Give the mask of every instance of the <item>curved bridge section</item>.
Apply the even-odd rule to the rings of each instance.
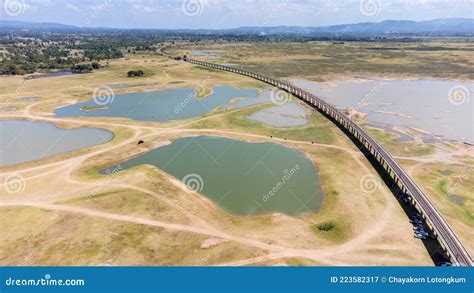
[[[472,266],[473,262],[468,252],[446,221],[423,192],[406,172],[395,160],[372,136],[353,121],[334,107],[321,99],[306,91],[287,82],[273,78],[257,73],[237,68],[192,59],[184,57],[183,60],[190,63],[206,67],[235,73],[247,76],[261,81],[279,88],[288,92],[302,100],[327,116],[332,118],[334,122],[351,134],[356,139],[366,148],[386,171],[400,188],[408,197],[412,203],[420,213],[430,227],[453,264],[464,266]],[[169,58],[180,60],[180,58],[173,58],[162,51],[163,55]]]

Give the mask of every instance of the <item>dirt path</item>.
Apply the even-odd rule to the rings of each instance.
[[[36,202],[13,202],[9,203],[0,203],[0,207],[32,207],[63,212],[67,212],[86,216],[97,217],[126,222],[164,228],[171,231],[182,231],[220,238],[268,251],[283,252],[279,255],[282,257],[303,256],[309,256],[308,251],[304,250],[291,249],[272,245],[254,240],[231,235],[225,233],[214,229],[204,228],[188,225],[169,223],[141,218],[132,216],[114,214],[100,211],[83,208],[64,205],[52,204]],[[317,258],[319,262],[333,264],[335,263],[323,257],[318,255]]]
[[[262,139],[282,143],[289,143],[301,145],[313,145],[317,147],[340,150],[350,155],[362,170],[369,175],[373,173],[362,154],[355,148],[307,142],[280,138],[229,130],[203,129],[194,129],[185,127],[208,117],[184,123],[175,127],[165,128],[141,125],[132,125],[125,123],[91,121],[40,116],[30,113],[31,105],[24,111],[24,115],[0,115],[0,119],[13,119],[17,118],[44,121],[55,123],[60,122],[93,126],[109,126],[125,128],[133,130],[133,135],[117,144],[109,145],[105,147],[99,146],[92,152],[58,162],[49,163],[44,165],[25,168],[0,174],[0,178],[15,173],[24,175],[25,182],[56,173],[66,183],[82,185],[89,189],[101,184],[111,188],[115,187],[136,190],[157,198],[161,200],[192,220],[197,225],[188,225],[169,223],[132,216],[114,214],[90,209],[50,203],[43,201],[25,201],[11,200],[0,202],[0,207],[25,206],[78,214],[88,216],[98,217],[164,228],[170,230],[183,231],[221,238],[270,252],[270,255],[251,259],[243,260],[223,265],[244,265],[259,262],[266,259],[273,259],[291,257],[300,257],[312,259],[320,263],[331,265],[345,265],[347,264],[330,258],[358,249],[385,229],[389,225],[389,221],[396,209],[396,203],[390,192],[385,187],[381,188],[380,192],[387,203],[379,218],[375,218],[376,225],[359,232],[356,237],[341,245],[324,249],[297,249],[272,245],[255,240],[229,234],[212,227],[207,221],[196,216],[175,202],[164,196],[151,190],[130,184],[117,183],[113,180],[102,180],[98,182],[88,182],[73,178],[72,173],[83,164],[86,160],[135,142],[139,138],[155,137],[161,134],[170,133],[202,133],[218,135],[231,135],[249,139]],[[63,191],[65,200],[69,192]],[[144,129],[149,133],[143,134]],[[4,185],[2,179],[0,185]]]

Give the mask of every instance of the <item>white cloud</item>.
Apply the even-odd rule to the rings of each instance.
[[[80,12],[81,10],[78,6],[70,4],[68,4],[67,3],[66,8],[72,10],[76,12]]]
[[[80,25],[84,22],[82,13],[91,13],[95,15],[104,10],[108,11],[95,19],[94,25],[100,26],[121,27],[128,23],[137,27],[156,28],[222,28],[258,25],[272,26],[279,25],[298,25],[307,26],[330,25],[344,23],[363,22],[369,20],[360,11],[360,0],[190,0],[20,0],[25,3],[23,14],[14,17],[18,20],[31,21],[46,21]],[[400,19],[419,20],[450,17],[472,17],[472,4],[474,0],[363,0],[380,2],[381,9],[378,14],[369,21],[381,21],[387,19]],[[201,5],[202,12],[195,17],[190,17],[184,14],[182,5],[183,1],[198,1]],[[6,0],[0,0],[1,4]]]
[[[32,6],[38,5],[36,6],[47,6],[45,7],[56,5],[54,1],[52,0],[32,0],[29,2],[33,5]]]

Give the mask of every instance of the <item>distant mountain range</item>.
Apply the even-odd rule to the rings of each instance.
[[[5,30],[22,30],[45,31],[54,31],[75,30],[79,30],[80,28],[76,26],[72,25],[68,25],[56,23],[41,22],[41,23],[32,22],[14,21],[0,21],[0,30],[4,31]]]
[[[313,27],[289,26],[259,27],[241,27],[229,29],[219,29],[215,30],[205,29],[177,29],[173,30],[153,29],[127,29],[98,27],[92,28],[81,27],[56,23],[50,23],[44,22],[40,23],[13,21],[0,21],[0,31],[14,31],[18,30],[41,31],[80,31],[84,30],[91,31],[149,31],[206,34],[213,35],[213,34],[240,35],[297,35],[302,36],[325,35],[331,35],[338,34],[343,35],[364,34],[368,35],[401,34],[423,34],[446,35],[474,35],[474,19],[468,18],[449,18],[445,19],[438,19],[423,21],[393,20],[387,20],[380,22],[371,22]]]

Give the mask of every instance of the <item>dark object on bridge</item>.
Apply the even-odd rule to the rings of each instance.
[[[313,140],[311,143],[312,144],[314,144]]]
[[[270,137],[271,138],[273,138],[272,134]]]
[[[286,140],[286,138],[283,139]]]
[[[143,140],[139,140],[137,143],[139,146],[139,144],[143,144],[145,142]]]

